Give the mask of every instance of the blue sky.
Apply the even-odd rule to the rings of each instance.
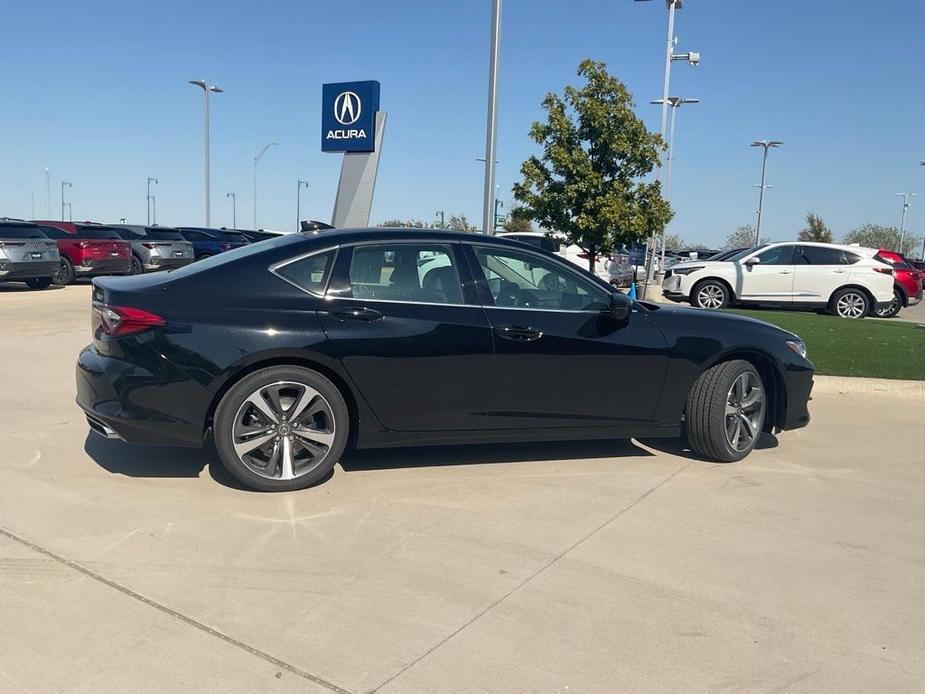
[[[212,225],[231,225],[230,190],[238,194],[238,226],[251,225],[251,159],[269,140],[281,142],[260,162],[260,227],[294,227],[297,178],[312,182],[302,199],[303,217],[330,219],[341,157],[319,152],[321,83],[376,78],[382,83],[382,106],[389,114],[372,222],[392,217],[433,219],[438,208],[480,219],[485,116],[490,0],[183,2],[13,2],[5,8],[0,67],[3,102],[0,115],[0,215],[29,216],[32,193],[37,216],[45,216],[44,168],[52,172],[52,217],[58,217],[61,179],[74,182],[67,192],[76,219],[145,221],[145,177],[156,176],[159,223],[202,223],[202,97],[188,79],[205,78],[226,90],[212,99]],[[786,142],[770,159],[764,230],[775,240],[793,237],[808,210],[819,212],[839,236],[865,221],[898,225],[900,202],[892,193],[907,190],[923,193],[910,210],[908,227],[925,233],[925,159],[922,33],[925,28],[925,4],[919,0],[844,0],[838,3],[802,0],[688,0],[677,16],[678,51],[697,50],[704,58],[698,69],[675,63],[671,93],[703,100],[679,111],[672,200],[677,215],[670,229],[690,240],[716,246],[737,225],[754,222],[761,155],[748,144],[765,136]],[[629,0],[504,0],[499,103],[498,178],[506,204],[521,163],[535,148],[526,135],[544,94],[576,81],[575,68],[584,56],[602,60],[629,86],[650,129],[658,129],[658,109],[647,102],[660,96],[666,13],[663,2],[636,3]]]

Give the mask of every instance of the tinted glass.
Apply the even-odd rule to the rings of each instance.
[[[743,249],[733,254],[726,258],[726,260],[733,261],[739,260],[756,252],[762,248],[766,247],[766,244],[761,245]]]
[[[178,232],[154,229],[148,229],[144,237],[154,240],[160,240],[164,241],[168,240],[173,241],[181,241],[186,240]]]
[[[608,298],[603,291],[591,282],[549,259],[530,254],[485,247],[475,247],[477,258],[496,306],[554,310],[579,310],[596,311],[605,309],[608,305]]]
[[[774,247],[760,254],[760,261],[761,265],[790,265],[794,264],[794,246],[789,245]]]
[[[845,259],[847,264],[851,265],[856,263],[861,260],[861,256],[850,252],[844,252]]]
[[[843,252],[839,249],[815,246],[799,246],[796,256],[796,264],[809,265],[842,265],[846,264],[843,256]]]
[[[38,227],[26,225],[0,225],[0,238],[5,239],[40,238],[47,238]]]
[[[504,237],[514,240],[522,242],[546,251],[555,252],[559,246],[556,243],[547,237],[526,235],[515,235]]]
[[[326,252],[317,254],[294,261],[276,269],[275,273],[302,289],[317,294],[323,294],[335,253],[334,249]]]
[[[114,230],[122,239],[129,240],[134,240],[142,238],[141,234],[129,229],[119,228]]]
[[[75,238],[73,235],[66,232],[60,228],[42,225],[40,228],[47,237],[54,239]]]
[[[108,228],[78,227],[77,230],[76,237],[83,239],[100,240],[116,240],[121,239],[119,235],[114,229]]]
[[[237,232],[229,232],[225,231],[223,234],[224,239],[229,242],[234,243],[248,243],[248,238],[244,234]]]
[[[365,299],[444,304],[463,304],[463,297],[459,278],[449,246],[430,244],[378,244],[353,247],[348,279],[351,297]]]

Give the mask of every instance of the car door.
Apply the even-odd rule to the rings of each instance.
[[[650,419],[660,397],[667,362],[665,337],[644,311],[633,311],[628,321],[617,321],[609,315],[610,296],[607,290],[568,266],[567,262],[534,252],[495,245],[464,244],[494,338],[494,355],[479,368],[487,377],[485,395],[490,405],[489,418],[493,425],[511,429],[538,428],[613,427]]]
[[[357,388],[385,427],[397,431],[424,431],[478,429],[485,427],[482,365],[492,354],[492,339],[487,320],[478,302],[457,243],[395,240],[341,247],[323,307],[318,314],[327,337]]]
[[[847,283],[850,272],[850,268],[844,252],[840,249],[823,246],[807,245],[796,246],[793,296],[795,302],[826,303],[835,290]]]
[[[794,244],[783,244],[774,246],[737,262],[737,283],[736,294],[737,298],[748,301],[774,303],[791,303],[794,277]],[[759,263],[749,263],[750,258],[758,258]]]

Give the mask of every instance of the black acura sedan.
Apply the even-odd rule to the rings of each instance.
[[[211,438],[223,464],[240,482],[260,490],[293,490],[323,481],[346,448],[458,443],[685,436],[696,453],[720,461],[739,461],[754,448],[761,432],[805,427],[814,368],[799,337],[766,323],[722,313],[636,302],[555,255],[512,240],[438,230],[358,229],[287,235],[239,248],[167,273],[93,280],[92,343],[79,354],[76,397],[95,432],[132,443],[201,446]]]

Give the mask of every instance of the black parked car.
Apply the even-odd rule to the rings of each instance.
[[[761,431],[799,428],[808,424],[807,404],[814,368],[797,336],[761,322],[732,315],[636,302],[553,254],[501,239],[456,232],[360,229],[289,235],[234,250],[174,271],[134,277],[93,280],[93,343],[80,354],[77,369],[78,400],[95,432],[130,442],[200,446],[211,435],[223,464],[242,482],[263,491],[307,487],[325,478],[347,446],[369,447],[456,443],[679,436],[684,422],[691,447],[706,457],[723,461],[740,460],[753,449]]]

